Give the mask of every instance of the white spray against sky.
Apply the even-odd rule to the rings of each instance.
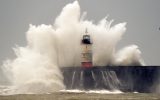
[[[116,53],[115,47],[120,40],[122,36],[126,30],[126,23],[122,23],[115,25],[112,28],[111,25],[112,21],[107,21],[106,18],[102,19],[98,24],[95,24],[91,21],[85,20],[85,12],[81,17],[80,11],[80,7],[78,1],[73,2],[75,3],[68,4],[65,6],[60,14],[56,19],[54,25],[41,25],[37,26],[31,25],[27,33],[26,32],[27,40],[27,46],[23,47],[18,47],[18,46],[14,49],[17,57],[13,60],[6,61],[3,66],[5,72],[7,76],[11,81],[15,89],[14,93],[44,93],[56,91],[60,90],[65,89],[63,82],[63,77],[59,67],[80,66],[81,60],[81,43],[82,35],[85,34],[85,29],[87,28],[90,35],[93,43],[92,47],[93,53],[93,62],[94,66],[118,65],[126,65],[137,64],[142,65],[143,63],[140,55],[141,53],[136,45],[129,46],[121,50]]]

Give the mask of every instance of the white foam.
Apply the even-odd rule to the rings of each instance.
[[[91,93],[104,94],[120,94],[124,92],[117,90],[108,91],[110,90],[90,90],[86,91],[88,90],[82,90],[75,89],[71,90],[60,90],[60,92],[73,93]]]

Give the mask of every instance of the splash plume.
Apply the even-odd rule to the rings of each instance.
[[[137,46],[130,46],[121,50],[118,54],[114,51],[117,44],[121,39],[122,36],[126,30],[126,22],[115,25],[112,28],[111,25],[112,21],[107,21],[106,18],[100,20],[98,24],[95,24],[91,21],[85,19],[85,13],[81,17],[80,11],[80,7],[77,1],[66,5],[60,14],[56,19],[54,25],[41,25],[37,26],[31,25],[26,35],[27,39],[27,44],[25,47],[21,47],[17,46],[14,50],[17,57],[16,58],[5,63],[3,67],[5,70],[7,67],[7,73],[8,77],[12,77],[10,81],[11,81],[13,86],[15,86],[15,91],[18,93],[43,93],[57,91],[65,88],[63,81],[63,77],[60,71],[59,67],[63,67],[76,66],[74,67],[80,66],[80,61],[81,47],[80,42],[86,27],[90,33],[93,43],[94,41],[93,48],[93,65],[96,66],[119,65],[130,65],[135,63],[139,65],[143,64],[141,60],[140,52]]]

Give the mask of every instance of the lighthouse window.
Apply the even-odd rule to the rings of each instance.
[[[84,39],[89,39],[89,37],[87,36],[85,36]]]
[[[83,38],[82,43],[87,44],[91,44],[90,40],[90,36],[88,35],[84,35]]]

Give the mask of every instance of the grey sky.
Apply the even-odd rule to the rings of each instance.
[[[87,19],[93,20],[96,22],[107,15],[110,15],[108,19],[115,19],[114,24],[122,22],[127,22],[127,31],[118,45],[118,49],[131,44],[137,44],[142,52],[142,56],[147,65],[160,65],[160,52],[159,54],[160,48],[159,44],[160,42],[160,29],[159,31],[160,23],[160,0],[79,0],[80,5],[81,7],[81,11],[87,11]],[[27,31],[30,23],[37,25],[42,24],[52,24],[65,4],[75,1],[73,0],[0,0],[0,63],[8,58],[13,58],[14,54],[12,48],[17,44],[21,46],[25,46],[26,44],[25,32]]]

